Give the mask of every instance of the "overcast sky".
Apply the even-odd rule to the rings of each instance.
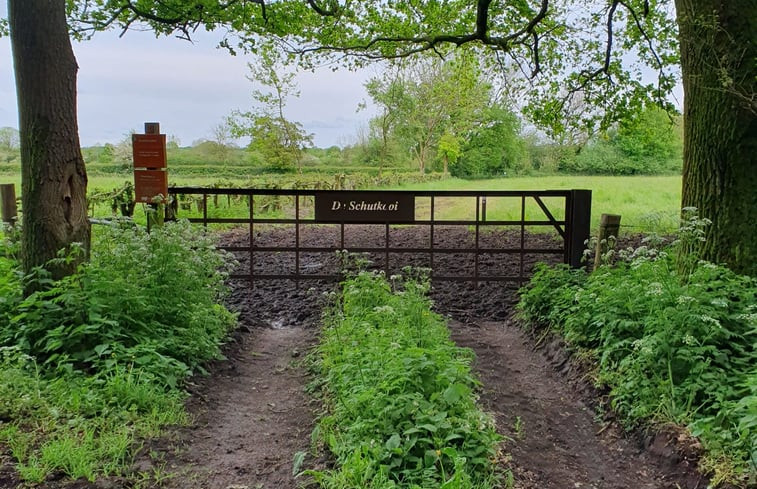
[[[218,34],[199,34],[194,43],[174,38],[156,38],[150,32],[129,32],[120,40],[117,32],[98,33],[93,40],[73,44],[79,66],[78,83],[78,118],[81,144],[85,146],[108,142],[116,143],[133,129],[142,132],[144,121],[160,121],[162,132],[179,137],[181,145],[190,145],[194,140],[210,137],[212,128],[234,109],[250,110],[253,106],[251,95],[253,84],[246,79],[250,58],[230,55],[226,50],[217,49]],[[367,98],[363,84],[376,70],[352,73],[342,69],[335,73],[329,68],[322,68],[315,73],[303,72],[298,75],[301,97],[288,102],[286,116],[303,124],[307,131],[315,134],[314,143],[320,147],[353,143],[359,127],[364,127],[373,113],[371,109],[356,112],[359,103]],[[16,96],[9,38],[0,38],[0,126],[18,127]],[[0,5],[0,16],[7,17],[6,5],[4,1]]]

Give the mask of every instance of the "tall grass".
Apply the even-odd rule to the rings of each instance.
[[[580,189],[592,189],[592,227],[597,230],[601,213],[622,215],[621,231],[625,233],[657,232],[669,233],[677,229],[681,205],[681,176],[585,176],[555,175],[550,176],[504,178],[488,180],[472,180],[448,179],[423,184],[403,185],[400,189],[415,190],[531,190]],[[462,216],[470,212],[463,201],[454,202],[450,200],[440,211],[452,216]],[[519,207],[499,213],[494,208],[490,214],[491,219],[519,219]],[[536,205],[529,205],[529,211],[538,216]]]

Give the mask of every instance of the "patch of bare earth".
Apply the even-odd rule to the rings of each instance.
[[[262,327],[243,335],[238,350],[229,353],[229,361],[218,365],[215,372],[196,387],[188,408],[195,418],[191,426],[173,433],[174,442],[154,444],[140,461],[137,470],[144,472],[163,472],[170,475],[159,487],[182,489],[195,488],[277,488],[284,489],[297,487],[292,472],[295,452],[308,450],[313,423],[312,401],[303,390],[307,379],[301,363],[303,357],[314,342],[314,330],[297,327],[278,328]]]
[[[454,340],[460,345],[473,349],[476,354],[475,368],[483,384],[480,401],[483,408],[494,415],[500,432],[507,437],[504,447],[506,454],[505,466],[513,472],[516,489],[567,489],[572,488],[595,489],[677,489],[705,488],[707,483],[695,472],[695,462],[681,457],[675,447],[658,446],[658,453],[651,453],[637,440],[624,434],[616,424],[599,419],[595,408],[583,398],[588,389],[586,382],[579,379],[570,380],[554,367],[566,364],[564,358],[554,363],[539,351],[533,349],[533,341],[511,322],[480,321],[469,324],[452,321],[451,326]]]

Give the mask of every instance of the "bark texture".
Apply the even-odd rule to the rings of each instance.
[[[702,257],[713,262],[726,264],[736,272],[757,275],[757,128],[757,0],[675,0],[679,26],[684,94],[684,132],[683,205],[697,208],[700,216],[713,220],[701,249]]]
[[[89,248],[90,236],[86,199],[87,177],[80,147],[76,114],[76,78],[78,69],[68,33],[65,11],[65,0],[8,0],[8,10],[18,101],[21,157],[22,165],[22,257],[24,270],[28,272],[38,266],[45,266],[56,279],[73,272],[77,264],[76,260],[65,263],[47,263],[62,250],[66,250],[74,243],[82,243],[86,252]]]

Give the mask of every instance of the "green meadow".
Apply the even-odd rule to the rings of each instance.
[[[395,185],[381,188],[405,190],[536,190],[587,189],[592,191],[592,227],[596,230],[601,213],[622,215],[621,233],[631,234],[646,232],[668,233],[677,228],[681,194],[681,176],[608,176],[550,175],[546,176],[524,176],[482,180],[468,180],[449,178],[419,183]],[[473,198],[438,198],[435,203],[435,219],[454,219],[473,218],[475,214],[475,202]],[[487,201],[487,220],[514,220],[520,217],[520,199],[489,197]],[[249,184],[246,179],[220,181],[208,176],[192,175],[188,176],[169,176],[169,183],[173,186],[217,187],[226,185],[241,186]],[[96,175],[89,178],[89,195],[108,193],[132,180],[128,174],[116,175]],[[209,205],[209,215],[217,217],[245,216],[247,206],[240,202],[228,204],[222,197],[218,206]],[[533,199],[526,199],[526,217],[530,219],[542,219],[543,214]],[[561,199],[547,197],[544,201],[558,220],[563,216]],[[417,214],[419,218],[428,217],[429,199],[419,198]],[[287,188],[293,176],[283,175],[268,175],[267,179],[274,182],[280,179],[282,188]],[[95,217],[107,217],[111,211],[107,204],[95,206],[94,213]],[[1,179],[3,183],[16,183],[20,195],[20,176],[6,176]],[[192,212],[180,212],[180,217],[193,217],[199,215],[194,208]],[[134,216],[139,220],[143,218],[144,211],[138,205]]]

